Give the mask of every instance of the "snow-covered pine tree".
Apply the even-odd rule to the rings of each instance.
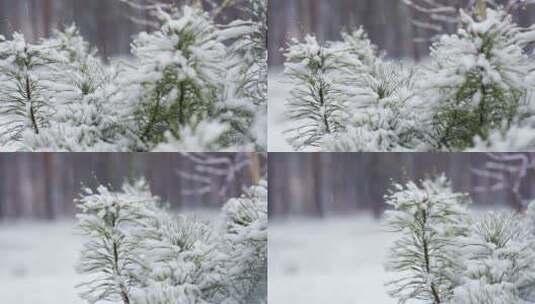
[[[240,143],[255,143],[257,150],[263,151],[267,150],[267,75],[268,71],[267,62],[267,0],[247,0],[243,5],[242,11],[249,20],[237,20],[224,27],[220,35],[223,39],[233,41],[229,47],[229,52],[231,58],[227,75],[228,82],[233,84],[228,90],[228,96],[221,107],[223,112],[223,120],[229,123],[232,127],[226,136],[226,141],[233,145]]]
[[[49,124],[49,117],[55,112],[52,104],[46,95],[41,79],[48,74],[47,67],[53,60],[47,50],[40,46],[28,43],[22,34],[14,33],[11,41],[0,36],[0,79],[3,83],[0,87],[0,139],[3,145],[10,145],[17,149],[16,143],[21,140],[25,132],[39,134],[41,130]]]
[[[454,290],[454,296],[451,303],[458,304],[469,304],[492,303],[498,304],[515,303],[534,303],[535,299],[535,240],[534,235],[527,226],[525,220],[519,215],[507,212],[491,212],[476,220],[474,224],[470,225],[466,236],[462,242],[462,251],[466,257],[464,269],[459,284]]]
[[[301,124],[288,132],[295,137],[289,140],[295,143],[297,148],[315,147],[325,151],[388,151],[419,148],[420,142],[414,103],[415,72],[414,68],[384,60],[368,37],[363,28],[347,32],[342,32],[342,41],[330,42],[321,47],[313,37],[307,37],[304,43],[293,42],[287,52],[286,74],[290,77],[294,86],[289,104],[290,110],[295,110],[290,118],[295,119],[301,118]],[[325,110],[319,106],[323,101]],[[312,139],[307,142],[300,142],[304,139]]]
[[[225,304],[258,304],[263,303],[267,297],[267,230],[268,226],[267,217],[267,182],[261,181],[259,185],[253,186],[240,197],[228,201],[223,208],[223,235],[225,242],[224,248],[230,258],[227,263],[226,281],[229,293]]]
[[[159,199],[151,194],[144,179],[132,184],[126,183],[119,193],[101,185],[96,192],[87,189],[78,204],[82,212],[78,216],[82,233],[86,238],[78,267],[79,271],[88,275],[92,279],[80,285],[82,297],[90,303],[105,301],[128,304],[216,304],[266,303],[267,293],[267,185],[263,183],[253,187],[240,198],[231,200],[224,206],[221,230],[216,230],[213,225],[190,216],[176,216],[159,207]]]
[[[340,92],[336,87],[336,76],[341,68],[339,56],[343,55],[338,44],[332,44],[320,45],[315,37],[307,35],[302,43],[295,39],[291,41],[289,46],[284,55],[286,57],[285,72],[293,86],[288,103],[288,119],[296,124],[288,131],[289,141],[296,149],[301,150],[310,147],[320,147],[324,137],[337,132],[341,129],[345,114],[343,110],[343,100],[340,96]]]
[[[33,150],[68,151],[114,151],[129,150],[126,131],[122,124],[120,111],[122,107],[112,102],[111,96],[115,90],[112,72],[96,57],[96,50],[90,49],[89,45],[83,38],[74,24],[62,31],[54,31],[51,39],[44,39],[40,45],[55,57],[54,62],[48,65],[48,79],[43,80],[43,85],[47,89],[46,93],[49,99],[54,101],[55,111],[49,126],[36,135],[28,136],[24,139],[25,149]]]
[[[170,299],[186,304],[215,303],[235,304],[248,303],[264,303],[267,295],[267,191],[265,182],[257,186],[252,186],[241,198],[231,199],[223,208],[223,225],[220,231],[216,231],[211,226],[191,217],[181,216],[177,217],[161,214],[144,222],[149,224],[133,233],[139,239],[140,251],[139,260],[143,262],[137,277],[140,278],[140,287],[133,292],[136,303],[147,304],[166,304]]]
[[[431,49],[432,63],[428,68],[427,77],[423,77],[422,88],[427,92],[422,98],[430,101],[431,111],[435,113],[431,123],[433,131],[429,135],[436,148],[452,150],[461,150],[472,146],[474,137],[478,136],[485,140],[489,135],[490,131],[511,124],[517,113],[521,99],[530,85],[527,81],[527,77],[535,68],[534,62],[524,48],[534,39],[534,29],[523,29],[512,22],[512,17],[503,10],[486,9],[486,16],[479,16],[477,20],[461,10],[461,24],[456,35],[444,35]]]
[[[143,221],[152,218],[152,214],[156,212],[158,199],[152,196],[145,181],[140,180],[133,184],[125,183],[121,192],[115,192],[104,186],[99,186],[96,192],[88,188],[77,203],[81,213],[77,215],[81,234],[86,238],[83,247],[78,265],[78,271],[90,275],[91,279],[79,285],[82,297],[90,303],[96,303],[100,301],[120,302],[124,304],[133,304],[131,292],[137,279],[135,274],[138,268],[137,257],[137,250],[139,246],[139,240],[131,234],[142,225]]]
[[[452,297],[454,288],[458,263],[455,247],[455,239],[467,232],[464,224],[465,210],[463,205],[466,195],[453,192],[446,178],[442,175],[434,180],[423,180],[420,186],[411,181],[405,185],[396,184],[394,189],[386,198],[386,203],[391,206],[393,210],[387,211],[387,225],[391,230],[402,234],[391,249],[387,266],[387,270],[401,273],[401,278],[392,281],[388,284],[391,295],[397,298],[400,304],[415,299],[434,304],[446,303]]]
[[[120,77],[125,86],[126,94],[119,97],[131,100],[135,105],[133,112],[136,118],[132,127],[149,146],[163,142],[165,132],[170,132],[175,138],[180,139],[182,129],[187,125],[215,117],[215,104],[222,97],[222,80],[226,53],[225,46],[220,42],[219,31],[208,14],[190,6],[184,6],[169,13],[159,10],[158,17],[161,23],[161,28],[151,33],[141,32],[132,44],[132,50],[135,60]]]

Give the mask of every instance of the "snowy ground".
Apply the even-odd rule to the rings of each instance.
[[[385,283],[394,277],[384,271],[383,264],[388,250],[396,236],[385,232],[378,221],[366,216],[358,216],[320,220],[304,219],[279,222],[275,220],[270,221],[269,240],[269,283],[269,304],[324,304],[328,303],[343,304],[387,304],[396,302],[386,294]]]
[[[75,272],[74,267],[78,254],[80,242],[73,233],[74,222],[64,221],[57,223],[22,223],[10,224],[4,223],[0,224],[0,287],[1,303],[6,304],[75,304],[82,303],[76,293],[75,286],[81,279]]]
[[[289,93],[290,87],[284,83],[284,80],[281,69],[275,69],[274,71],[270,72],[268,82],[268,105],[269,109],[268,114],[268,152],[286,152],[293,151],[292,147],[287,142],[283,133],[288,127],[289,123],[284,120],[285,107],[285,103]]]

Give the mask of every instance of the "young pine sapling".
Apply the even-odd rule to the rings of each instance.
[[[397,240],[391,249],[387,266],[388,270],[401,273],[402,277],[389,282],[390,295],[397,298],[399,303],[405,303],[414,299],[422,300],[426,303],[438,304],[445,303],[452,298],[455,285],[456,273],[459,266],[455,250],[456,239],[466,233],[463,218],[467,215],[463,203],[466,195],[452,192],[449,183],[443,175],[434,180],[423,180],[420,186],[411,181],[405,185],[397,184],[392,192],[386,198],[386,203],[391,206],[393,210],[387,211],[387,225],[392,231],[400,233],[401,237]]]

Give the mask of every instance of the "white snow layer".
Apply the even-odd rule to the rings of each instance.
[[[57,223],[16,223],[12,224],[0,223],[0,302],[4,304],[78,304],[83,302],[78,297],[75,287],[80,281],[80,277],[76,273],[74,267],[78,254],[80,242],[74,232],[75,222],[64,221]]]
[[[269,237],[268,281],[269,303],[284,304],[323,304],[327,303],[346,304],[396,304],[395,299],[388,297],[384,283],[396,277],[384,270],[383,265],[389,248],[398,235],[384,231],[380,223],[367,216],[354,216],[352,217],[334,218],[322,220],[316,219],[303,219],[287,221],[270,220]]]

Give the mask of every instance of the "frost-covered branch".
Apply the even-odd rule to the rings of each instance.
[[[535,145],[534,133],[535,101],[535,63],[530,47],[535,41],[535,26],[522,27],[515,23],[512,15],[494,2],[471,2],[471,7],[479,3],[480,11],[449,9],[453,3],[431,0],[408,2],[422,12],[441,14],[452,13],[458,18],[457,33],[442,35],[433,43],[429,60],[421,63],[399,62],[386,59],[371,42],[362,28],[342,34],[342,40],[321,44],[312,36],[307,36],[304,42],[293,40],[286,51],[285,73],[292,87],[287,103],[289,127],[286,133],[288,140],[297,150],[330,151],[425,151],[433,150],[452,151],[513,151],[532,151]]]

